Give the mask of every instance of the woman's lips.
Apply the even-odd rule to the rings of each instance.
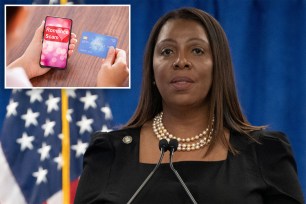
[[[170,82],[170,84],[177,90],[181,90],[179,91],[189,89],[194,82],[191,78],[187,77],[174,77]]]

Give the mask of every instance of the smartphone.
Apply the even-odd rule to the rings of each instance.
[[[64,69],[67,67],[67,63],[68,53],[71,35],[72,24],[72,20],[67,18],[63,18],[50,16],[46,16],[45,21],[43,36],[42,49],[40,57],[40,66],[43,68],[51,68]]]

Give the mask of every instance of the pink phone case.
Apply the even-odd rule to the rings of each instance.
[[[64,18],[48,16],[45,18],[45,22],[43,36],[43,43],[42,50],[40,58],[40,66],[43,67],[63,69],[67,68],[67,62],[69,46],[71,36],[72,20],[67,18]]]

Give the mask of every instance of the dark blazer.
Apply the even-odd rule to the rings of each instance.
[[[230,137],[230,143],[240,152],[236,156],[229,152],[226,160],[206,162],[196,161],[185,161],[173,163],[198,203],[213,204],[281,204],[300,204],[304,203],[303,197],[297,175],[297,169],[290,145],[285,135],[279,132],[258,131],[251,134],[258,142],[251,140],[245,135],[238,134],[232,131]],[[154,167],[154,164],[139,163],[139,146],[140,128],[135,129],[127,129],[106,133],[96,132],[92,138],[91,143],[84,156],[84,168],[80,180],[75,200],[75,204],[84,203],[126,203],[134,193]],[[162,164],[156,173],[137,197],[134,203],[159,203],[174,203],[178,204],[192,203],[170,168],[168,164]],[[127,139],[128,135],[131,140]]]

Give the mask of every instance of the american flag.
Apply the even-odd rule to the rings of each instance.
[[[92,133],[100,130],[105,131],[109,131],[112,126],[112,114],[111,109],[104,99],[102,90],[53,90],[33,89],[31,90],[13,90],[7,109],[6,117],[3,125],[0,137],[0,203],[5,204],[16,203],[20,204],[25,203],[66,203],[67,199],[63,200],[67,193],[63,189],[64,181],[63,170],[66,164],[70,166],[68,201],[72,203],[80,175],[82,171],[82,165],[83,155],[87,147]],[[66,94],[68,98],[68,107],[64,116],[68,121],[70,133],[68,136],[68,142],[70,139],[70,145],[66,151],[61,144],[67,136],[62,135],[62,116],[65,112],[62,109],[62,94]],[[62,153],[66,154],[68,151],[70,154],[70,162],[66,163]]]

